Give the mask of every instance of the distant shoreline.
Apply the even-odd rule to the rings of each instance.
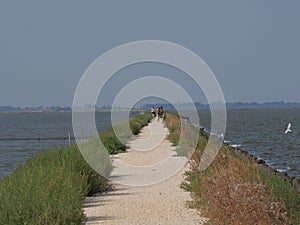
[[[0,114],[9,114],[26,113],[49,113],[56,112],[61,113],[72,112],[72,110],[21,110],[17,111],[0,111]],[[145,110],[137,109],[132,109],[134,110],[126,109],[120,109],[116,110],[106,109],[101,109],[97,110],[97,109],[95,110],[74,110],[77,112],[129,112],[127,111],[136,112],[142,112]]]
[[[170,111],[176,111],[176,108],[184,110],[194,109],[195,107],[199,110],[210,110],[210,104],[205,104],[198,102],[193,103],[195,104],[187,103],[179,103],[175,104],[165,103],[148,103],[140,107],[131,109],[127,108],[117,107],[113,109],[108,106],[94,106],[74,107],[73,109],[77,111],[93,111],[100,112],[123,111],[142,111],[149,110],[153,106],[162,106],[165,110]],[[244,102],[230,102],[226,103],[226,107],[228,110],[235,109],[269,109],[300,109],[300,103],[292,102],[275,101],[273,102],[267,102],[263,103],[251,102],[250,103]],[[8,106],[0,106],[0,113],[5,112],[9,113],[14,112],[72,112],[72,107],[68,106],[49,106],[27,107],[21,107],[6,105]],[[212,104],[212,106],[217,106],[221,104]]]

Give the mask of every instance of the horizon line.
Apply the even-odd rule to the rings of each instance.
[[[29,106],[25,106],[5,105],[0,105],[0,108],[8,107],[10,108],[21,109],[25,109],[36,108],[34,109],[42,108],[46,109],[53,108],[71,108],[81,107],[79,108],[85,107],[89,107],[106,108],[110,108],[114,109],[118,108],[125,109],[123,108],[128,109],[128,107],[122,106],[116,106],[112,107],[107,105],[88,105],[88,104],[84,106],[80,106],[60,105],[47,105]],[[231,104],[256,104],[261,105],[273,103],[282,104],[299,104],[300,106],[300,102],[292,101],[273,101],[259,102],[253,101],[249,102],[238,101],[234,102],[225,102],[226,105]],[[152,104],[167,105],[177,105],[192,104],[188,102],[178,102],[173,104],[168,102],[166,103],[158,103],[160,102],[155,103],[149,102],[142,105]],[[194,102],[194,104],[200,104],[206,106],[210,105],[207,103],[198,102]],[[223,103],[216,102],[214,103],[211,104],[221,104]]]

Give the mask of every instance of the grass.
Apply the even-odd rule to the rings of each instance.
[[[103,144],[110,154],[115,154],[126,151],[126,142],[132,137],[132,133],[133,135],[137,135],[144,126],[148,125],[152,118],[150,113],[146,113],[133,118],[132,117],[129,121],[129,126],[130,132],[127,128],[127,124],[125,123],[118,124],[104,132],[100,134],[100,138]],[[118,134],[118,138],[116,135],[115,130]]]
[[[140,132],[141,128],[147,125],[151,120],[151,118],[152,118],[150,113],[145,113],[147,114],[141,115],[139,116],[130,120],[129,123],[131,131],[134,135],[136,135]]]
[[[267,188],[273,192],[275,197],[280,201],[284,202],[286,208],[293,222],[293,224],[300,224],[300,204],[299,197],[298,193],[287,180],[282,177],[264,170],[265,169],[260,169],[260,175],[263,181]]]
[[[102,142],[106,149],[108,150],[109,154],[116,154],[122,152],[124,152],[126,149],[126,145],[122,143],[122,141],[117,138],[113,129],[111,128],[104,132],[99,135]]]
[[[95,172],[84,159],[76,144],[70,147],[61,148],[38,154],[30,159],[23,165],[19,166],[11,175],[5,178],[0,181],[0,224],[13,225],[25,224],[40,225],[50,225],[82,224],[85,219],[83,211],[83,201],[86,196],[101,192],[106,192],[112,189],[112,187],[108,180]],[[83,153],[88,155],[98,166],[97,171],[100,170],[105,174],[109,174],[112,169],[108,161],[101,161],[101,156],[94,149],[100,147],[95,138],[83,143],[88,151]],[[109,152],[113,154],[124,151],[127,148],[116,137],[112,128],[100,134],[105,146]],[[152,116],[147,114],[136,117],[130,120],[131,123],[138,123],[139,130],[149,122]],[[124,131],[121,135],[123,139],[129,139],[132,135]],[[124,125],[118,125],[120,128]]]
[[[195,207],[201,210],[202,215],[210,218],[208,224],[226,225],[233,224],[281,224],[300,224],[300,216],[299,199],[297,191],[282,177],[278,176],[246,158],[236,155],[233,149],[225,145],[222,146],[216,158],[207,170],[200,172],[198,169],[202,154],[207,144],[208,136],[201,130],[199,134],[198,144],[191,157],[193,169],[185,175],[187,175],[186,181],[181,185],[185,190],[190,191],[193,197],[193,202],[190,203],[191,207]],[[166,123],[170,131],[169,139],[179,140],[180,118],[171,114],[167,114],[168,121]],[[172,143],[176,144],[176,141]]]
[[[177,147],[176,150],[178,156],[185,156],[189,158],[191,157],[196,146],[198,139],[198,132],[196,128],[190,123],[184,120],[180,121],[180,119],[178,115],[173,114],[169,113],[165,113],[165,117],[164,120],[169,130],[168,138],[171,143],[175,146]]]
[[[165,118],[164,120],[169,130],[169,133],[168,138],[171,143],[175,146],[177,146],[179,141],[179,139],[181,132],[181,124],[179,120],[179,116],[174,114],[166,113],[165,114]]]
[[[24,165],[17,168],[11,175],[0,182],[0,224],[81,224],[84,218],[82,208],[83,204],[83,200],[86,195],[108,190],[110,185],[91,169],[82,157],[77,147],[72,145],[72,147],[59,149],[39,154],[33,157]]]

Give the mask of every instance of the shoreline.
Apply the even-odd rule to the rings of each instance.
[[[29,158],[24,164],[20,165],[9,174],[0,180],[0,224],[22,224],[26,223],[33,224],[51,224],[81,224],[86,220],[83,211],[83,203],[84,197],[99,193],[107,192],[111,190],[111,185],[105,177],[98,174],[87,162],[76,144],[70,146],[50,149],[44,152],[41,152]],[[123,152],[126,148],[116,136],[112,129],[108,128],[99,134],[101,139],[104,141],[103,145],[110,154],[114,154],[119,152]],[[98,164],[97,169],[107,174],[112,170],[109,158],[103,157],[100,151],[90,151],[88,153],[92,159],[97,160]],[[135,127],[129,126],[137,132],[150,121],[150,115],[139,115],[129,120]],[[91,150],[99,148],[98,142],[91,139],[82,144],[89,146],[87,147]],[[121,136],[125,138],[130,138],[128,134],[124,131]]]
[[[219,138],[217,136],[209,133],[202,128],[199,132],[199,138],[196,150],[192,152],[191,159],[193,163],[192,172],[188,176],[183,186],[186,190],[192,193],[193,199],[192,205],[202,211],[204,216],[210,218],[211,224],[237,224],[257,224],[257,222],[262,222],[262,224],[299,224],[300,220],[300,211],[299,209],[300,197],[298,185],[299,181],[275,170],[269,166],[263,161],[240,148],[235,148],[223,142],[221,148],[207,170],[203,171],[198,170],[204,152],[205,152],[209,137]],[[171,136],[176,146],[176,139],[179,139],[181,123],[178,115],[168,115],[170,121],[169,125],[172,129]]]
[[[256,157],[256,156],[250,153],[246,150],[240,147],[235,147],[229,144],[227,141],[223,140],[223,144],[234,151],[236,155],[249,160],[256,163],[256,164],[270,172],[271,172],[278,176],[282,177],[292,185],[298,193],[300,199],[300,178],[292,177],[294,176],[289,176],[287,172],[281,172],[267,164],[264,159]],[[203,135],[209,136],[210,135],[208,131],[206,131],[204,127],[201,127],[199,128]],[[189,119],[190,118],[182,118],[184,119],[191,123],[195,126]]]
[[[236,155],[247,159],[253,162],[254,162],[261,167],[272,173],[273,173],[278,176],[282,177],[287,181],[297,190],[300,199],[300,179],[298,178],[289,176],[286,172],[281,172],[273,168],[267,164],[266,163],[263,159],[260,159],[255,156],[251,154],[247,151],[241,148],[237,147],[233,147],[226,143],[223,143],[223,144],[232,149],[233,149]]]
[[[132,110],[128,109],[104,109],[86,110],[76,109],[74,110],[29,110],[11,111],[0,111],[0,114],[10,114],[27,113],[51,113],[55,112],[60,113],[72,113],[73,111],[76,112],[129,112],[144,112],[145,110],[136,109]]]

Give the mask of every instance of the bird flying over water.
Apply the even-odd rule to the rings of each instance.
[[[288,125],[285,131],[285,134],[288,134],[286,133],[292,132],[291,127],[291,123],[288,123]]]

